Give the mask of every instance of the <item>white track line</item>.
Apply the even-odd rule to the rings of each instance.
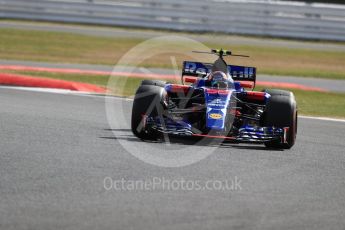
[[[59,89],[43,88],[29,87],[25,87],[5,86],[0,86],[0,88],[20,90],[38,92],[50,93],[63,94],[74,95],[85,96],[93,96],[98,95],[100,94],[94,94],[86,92],[75,91],[69,90]],[[339,122],[345,123],[345,119],[337,119],[335,118],[321,117],[305,116],[301,115],[303,116],[298,116],[299,118],[306,119],[310,119],[326,121]],[[133,101],[133,98],[129,98],[113,97],[114,99],[116,98],[117,99],[129,101]],[[104,96],[105,95],[100,95],[102,96]]]
[[[298,116],[299,118],[308,119],[320,120],[324,121],[328,121],[341,122],[345,122],[345,119],[327,118],[329,117],[320,117],[304,116]]]

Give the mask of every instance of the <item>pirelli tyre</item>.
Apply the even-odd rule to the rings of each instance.
[[[295,98],[292,92],[286,91],[284,90],[270,89],[263,90],[271,95],[268,101],[263,115],[263,126],[271,126],[283,128],[284,127],[290,127],[286,139],[286,144],[280,141],[276,141],[266,142],[265,145],[266,147],[283,149],[290,149],[295,143],[297,132],[297,107],[296,103]]]
[[[142,85],[151,85],[160,87],[164,87],[166,84],[166,82],[165,81],[155,80],[143,80],[141,84]]]
[[[152,117],[163,116],[164,108],[164,101],[166,96],[166,92],[164,88],[158,86],[150,85],[142,85],[137,89],[133,103],[132,111],[131,124],[131,128],[134,135],[141,139],[146,140],[158,139],[158,134],[147,127],[145,118]]]

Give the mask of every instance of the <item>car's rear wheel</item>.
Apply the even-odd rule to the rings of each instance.
[[[164,107],[163,104],[165,98],[166,92],[163,88],[152,85],[141,85],[137,91],[133,102],[131,124],[131,128],[134,135],[141,139],[155,139],[158,137],[157,133],[151,130],[147,129],[146,122],[146,117],[152,117],[163,116]]]
[[[276,141],[266,142],[265,145],[266,147],[275,148],[286,149],[290,149],[295,143],[297,131],[297,108],[295,98],[292,92],[287,91],[283,90],[279,90],[273,89],[275,90],[263,90],[271,95],[268,101],[266,107],[263,117],[263,126],[284,128],[285,127],[289,127],[288,135],[286,138],[286,143],[282,143],[281,141]]]

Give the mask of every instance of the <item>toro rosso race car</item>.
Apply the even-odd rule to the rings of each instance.
[[[235,55],[228,51],[220,49],[202,53],[211,53],[217,55],[218,59],[212,64],[189,61],[184,61],[181,80],[183,84],[173,84],[162,81],[150,80],[144,80],[137,90],[133,104],[131,124],[132,132],[139,138],[145,140],[158,139],[164,135],[190,136],[197,137],[220,138],[226,141],[265,144],[266,147],[284,149],[289,149],[294,145],[297,131],[297,111],[295,98],[292,92],[274,89],[268,89],[258,92],[253,90],[256,80],[256,68],[231,65],[227,65],[223,56],[245,56],[243,55]]]

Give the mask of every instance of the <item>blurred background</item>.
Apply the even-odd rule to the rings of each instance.
[[[244,0],[194,0],[186,1],[178,0],[174,1],[160,0],[129,0],[125,1],[113,0],[75,0],[71,1],[57,0],[38,0],[34,1],[12,0],[2,0],[1,13],[1,18],[62,22],[133,27],[164,29],[180,31],[201,32],[215,32],[237,34],[305,39],[345,41],[344,18],[345,6],[328,3],[341,3],[341,1],[296,1]]]
[[[112,68],[126,52],[145,40],[162,35],[178,35],[199,41],[211,48],[225,48],[237,53],[249,55],[250,59],[229,58],[228,62],[232,64],[256,66],[258,70],[258,80],[257,89],[268,87],[289,88],[295,92],[302,114],[324,116],[345,117],[345,64],[345,6],[342,1],[311,1],[235,0],[130,0],[126,1],[112,0],[0,0],[0,72],[7,77],[0,80],[1,84],[23,85],[22,80],[14,81],[7,74],[36,77],[59,79],[93,84],[102,87],[106,87]],[[169,53],[148,59],[141,63],[141,67],[145,67],[147,72],[158,75],[163,79],[174,73]],[[133,76],[122,85],[126,89],[112,93],[128,96],[132,95],[142,78],[138,69],[138,74]],[[186,55],[176,55],[176,62],[179,68],[183,60],[187,58],[190,50],[186,50]]]

